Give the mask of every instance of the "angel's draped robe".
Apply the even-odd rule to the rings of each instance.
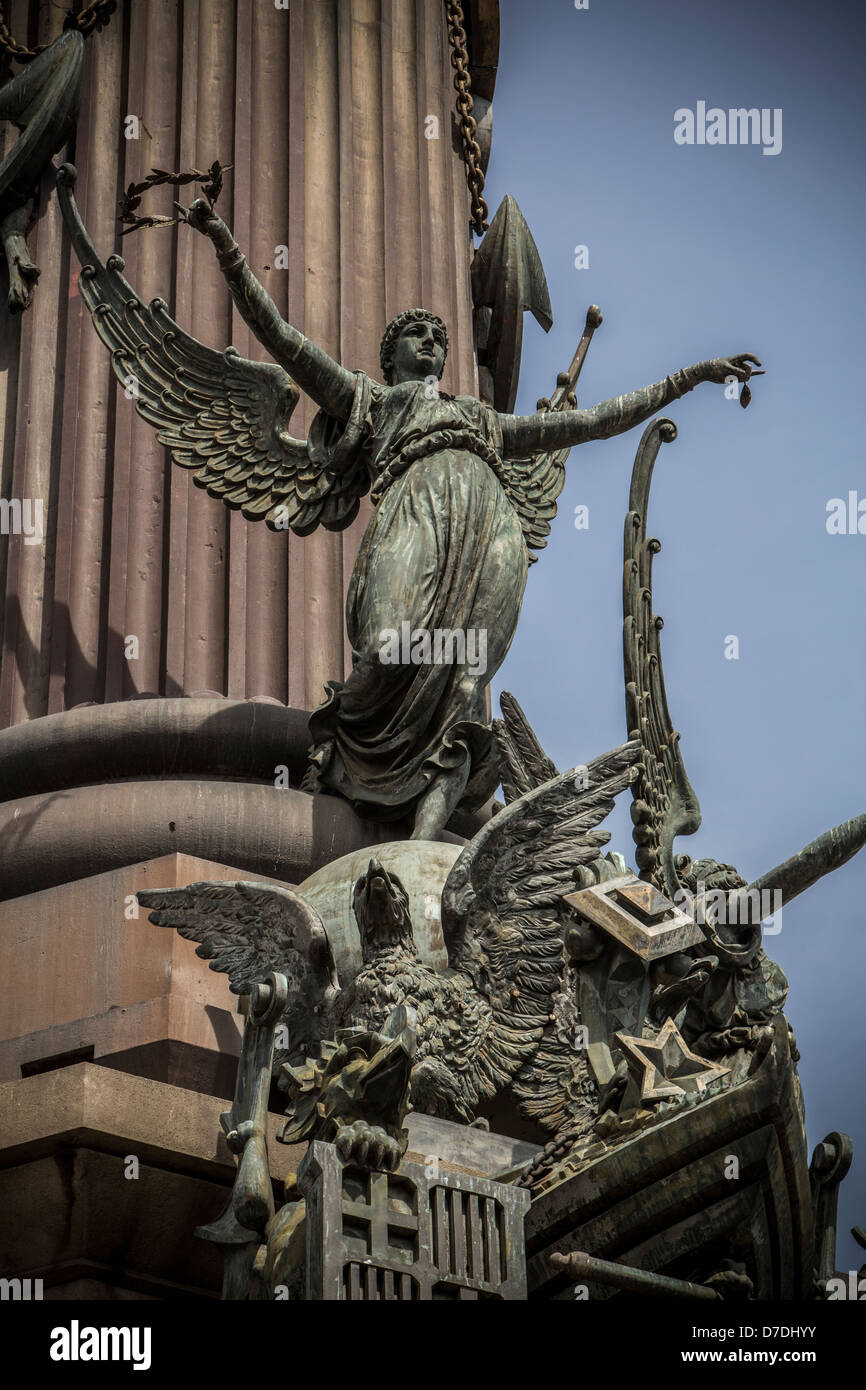
[[[363,537],[347,595],[346,620],[354,667],[346,682],[328,682],[326,701],[310,718],[314,746],[305,788],[343,795],[364,815],[383,821],[412,815],[421,796],[439,772],[469,763],[469,778],[459,809],[476,810],[493,794],[499,779],[493,743],[486,721],[485,690],[509,650],[519,615],[530,560],[519,518],[496,474],[502,442],[497,413],[472,397],[452,397],[418,381],[384,388],[359,372],[353,416],[366,422],[366,430],[332,431],[330,447],[342,455],[363,449],[372,475],[375,510]],[[408,633],[428,632],[432,646],[436,632],[463,632],[471,659],[486,639],[486,661],[448,662],[453,645],[441,638],[445,662],[386,661],[389,634]]]

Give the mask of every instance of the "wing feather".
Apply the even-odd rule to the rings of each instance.
[[[538,558],[533,552],[545,548],[553,520],[557,513],[557,500],[565,483],[565,463],[569,450],[562,450],[524,459],[503,458],[497,471],[504,489],[520,520],[531,564]]]
[[[192,471],[195,484],[251,520],[264,519],[271,528],[307,535],[318,526],[341,531],[354,520],[370,478],[361,450],[348,466],[331,467],[328,450],[309,448],[309,441],[291,437],[288,426],[301,394],[289,375],[279,365],[244,359],[232,346],[218,352],[198,342],[171,318],[166,302],[157,298],[147,307],[122,275],[124,260],[115,254],[102,262],[82,222],[72,193],[75,171],[67,164],[58,173],[58,192],[64,219],[80,262],[79,290],[97,333],[110,352],[112,369],[120,382],[131,391],[136,411],[152,426],[177,465]],[[328,428],[325,421],[317,427],[319,435]]]
[[[595,859],[609,836],[597,828],[612,810],[615,797],[634,781],[642,746],[636,739],[579,769],[559,775],[514,801],[484,826],[457,858],[442,892],[442,922],[452,970],[467,975],[491,1007],[491,1021],[477,1054],[476,1070],[499,1077],[498,1086],[511,1082],[514,1095],[526,1114],[552,1129],[560,1122],[563,1102],[557,1088],[575,1098],[581,1091],[581,1060],[574,1051],[574,1030],[563,1032],[563,1019],[573,995],[568,977],[570,966],[563,947],[561,898],[574,886],[575,870]]]
[[[195,882],[182,888],[143,890],[137,894],[139,903],[150,910],[149,921],[158,926],[173,928],[185,939],[197,942],[196,954],[210,962],[210,969],[228,975],[231,992],[239,995],[248,994],[256,982],[275,970],[287,976],[288,998],[283,1017],[288,1026],[291,1047],[330,1036],[333,1008],[341,989],[330,941],[319,914],[302,896],[288,889],[253,882]]]
[[[506,804],[555,777],[558,771],[554,763],[547,757],[517,700],[508,692],[502,692],[499,700],[503,719],[493,719],[492,726],[498,753],[502,786]]]

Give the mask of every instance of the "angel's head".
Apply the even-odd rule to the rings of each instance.
[[[390,385],[412,380],[423,381],[432,375],[438,380],[442,375],[447,355],[448,341],[446,326],[438,316],[426,310],[417,308],[408,310],[395,317],[387,326],[380,345],[380,362],[386,382]]]
[[[390,874],[376,858],[370,860],[367,872],[356,881],[353,893],[353,908],[359,930],[365,963],[383,949],[399,945],[414,951],[413,935],[408,895],[397,874]]]

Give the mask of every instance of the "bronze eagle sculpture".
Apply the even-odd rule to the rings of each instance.
[[[350,984],[341,988],[325,926],[303,895],[288,889],[249,883],[196,883],[183,888],[143,891],[137,895],[156,925],[175,927],[216,970],[227,972],[234,993],[249,993],[253,982],[275,971],[287,976],[289,986],[284,1015],[290,1045],[282,1055],[290,1075],[313,1047],[349,1027],[380,1033],[397,1005],[414,1009],[417,1047],[412,1074],[412,1105],[428,1113],[470,1124],[484,1104],[509,1087],[519,1113],[548,1133],[579,1121],[597,1093],[584,1050],[575,1047],[576,1014],[563,935],[569,915],[561,900],[574,886],[574,870],[596,860],[609,835],[598,827],[635,775],[641,745],[634,740],[591,762],[581,778],[567,772],[531,791],[489,820],[461,852],[444,884],[441,916],[449,957],[448,969],[439,973],[422,962],[415,947],[407,895],[400,880],[374,859],[354,887],[354,909],[363,950],[363,966]]]
[[[783,904],[853,856],[866,841],[866,815],[846,821],[749,886],[731,865],[674,854],[674,840],[700,826],[700,807],[686,772],[666,698],[659,645],[660,619],[653,613],[651,561],[660,544],[646,536],[646,514],[653,467],[661,442],[675,438],[675,426],[662,418],[647,427],[636,458],[625,530],[624,641],[628,742],[586,765],[561,775],[542,748],[515,698],[504,692],[493,730],[505,803],[460,852],[442,889],[442,923],[449,964],[444,973],[428,967],[417,954],[406,890],[374,857],[354,887],[353,906],[362,945],[362,967],[351,982],[341,986],[326,928],[309,902],[292,890],[251,883],[205,883],[138,894],[155,924],[177,928],[241,995],[274,970],[286,975],[289,989],[283,1016],[289,1038],[279,1057],[290,1093],[317,1047],[350,1030],[382,1035],[396,1007],[411,1009],[417,1041],[411,1069],[411,1104],[427,1113],[469,1124],[506,1093],[521,1119],[542,1134],[585,1133],[621,1088],[624,1072],[606,1012],[590,1014],[616,973],[615,945],[582,917],[573,892],[627,874],[622,856],[599,856],[609,834],[599,828],[620,792],[631,786],[636,857],[641,877],[670,905],[684,905],[699,928],[686,948],[659,953],[646,967],[647,992],[631,1019],[636,1030],[674,1018],[697,1053],[747,1063],[765,1028],[784,1008],[788,981],[761,946],[762,890],[769,885]],[[590,1045],[578,1035],[589,1021]]]

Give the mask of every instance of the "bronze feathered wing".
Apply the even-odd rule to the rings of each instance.
[[[623,640],[626,717],[629,739],[639,739],[645,752],[633,791],[632,815],[637,864],[642,876],[673,899],[681,886],[675,867],[673,846],[676,836],[695,833],[701,823],[700,805],[686,773],[679,745],[679,736],[671,721],[664,684],[659,635],[664,621],[652,612],[652,560],[661,548],[659,541],[647,538],[646,519],[653,468],[661,443],[676,439],[676,426],[669,419],[653,419],[644,432],[634,461],[624,539]]]
[[[580,1113],[582,1097],[591,1085],[584,1051],[576,1048],[576,1016],[562,936],[562,896],[573,889],[575,869],[596,859],[610,835],[598,827],[613,808],[614,798],[633,781],[641,746],[633,741],[595,760],[578,772],[563,773],[514,801],[484,826],[456,859],[442,892],[442,922],[452,970],[469,978],[491,1008],[491,1020],[474,1062],[479,1095],[490,1095],[510,1083],[521,1112],[552,1132]]]
[[[343,530],[357,516],[360,500],[369,488],[369,475],[360,453],[353,467],[330,466],[341,460],[329,445],[332,422],[320,412],[312,424],[310,441],[291,437],[289,421],[300,397],[297,386],[279,365],[245,360],[232,346],[221,352],[208,348],[179,327],[159,298],[146,307],[121,273],[125,262],[117,255],[102,262],[82,222],[72,191],[76,175],[73,166],[63,165],[58,173],[58,195],[65,222],[82,267],[78,288],[98,334],[110,351],[114,373],[131,395],[137,412],[156,429],[159,442],[168,448],[175,463],[192,471],[195,484],[251,520],[264,519],[271,528],[308,535],[319,525],[331,530]]]
[[[557,500],[565,483],[565,461],[569,453],[567,449],[522,459],[514,458],[503,459],[498,470],[500,481],[519,519],[529,554],[529,562],[533,564],[538,557],[532,552],[545,548],[557,510]]]
[[[518,701],[509,692],[503,691],[500,696],[502,719],[493,719],[491,725],[497,749],[500,777],[506,804],[508,804],[552,779],[558,775],[558,769],[542,748]]]
[[[341,990],[329,937],[318,913],[302,896],[288,889],[254,882],[197,882],[181,888],[140,891],[137,900],[150,911],[150,921],[159,926],[175,928],[183,938],[198,943],[196,954],[210,962],[210,969],[227,974],[231,991],[238,995],[249,994],[254,984],[273,972],[281,972],[288,981],[288,996],[282,1019],[288,1029],[289,1052],[332,1035],[334,1005]]]

